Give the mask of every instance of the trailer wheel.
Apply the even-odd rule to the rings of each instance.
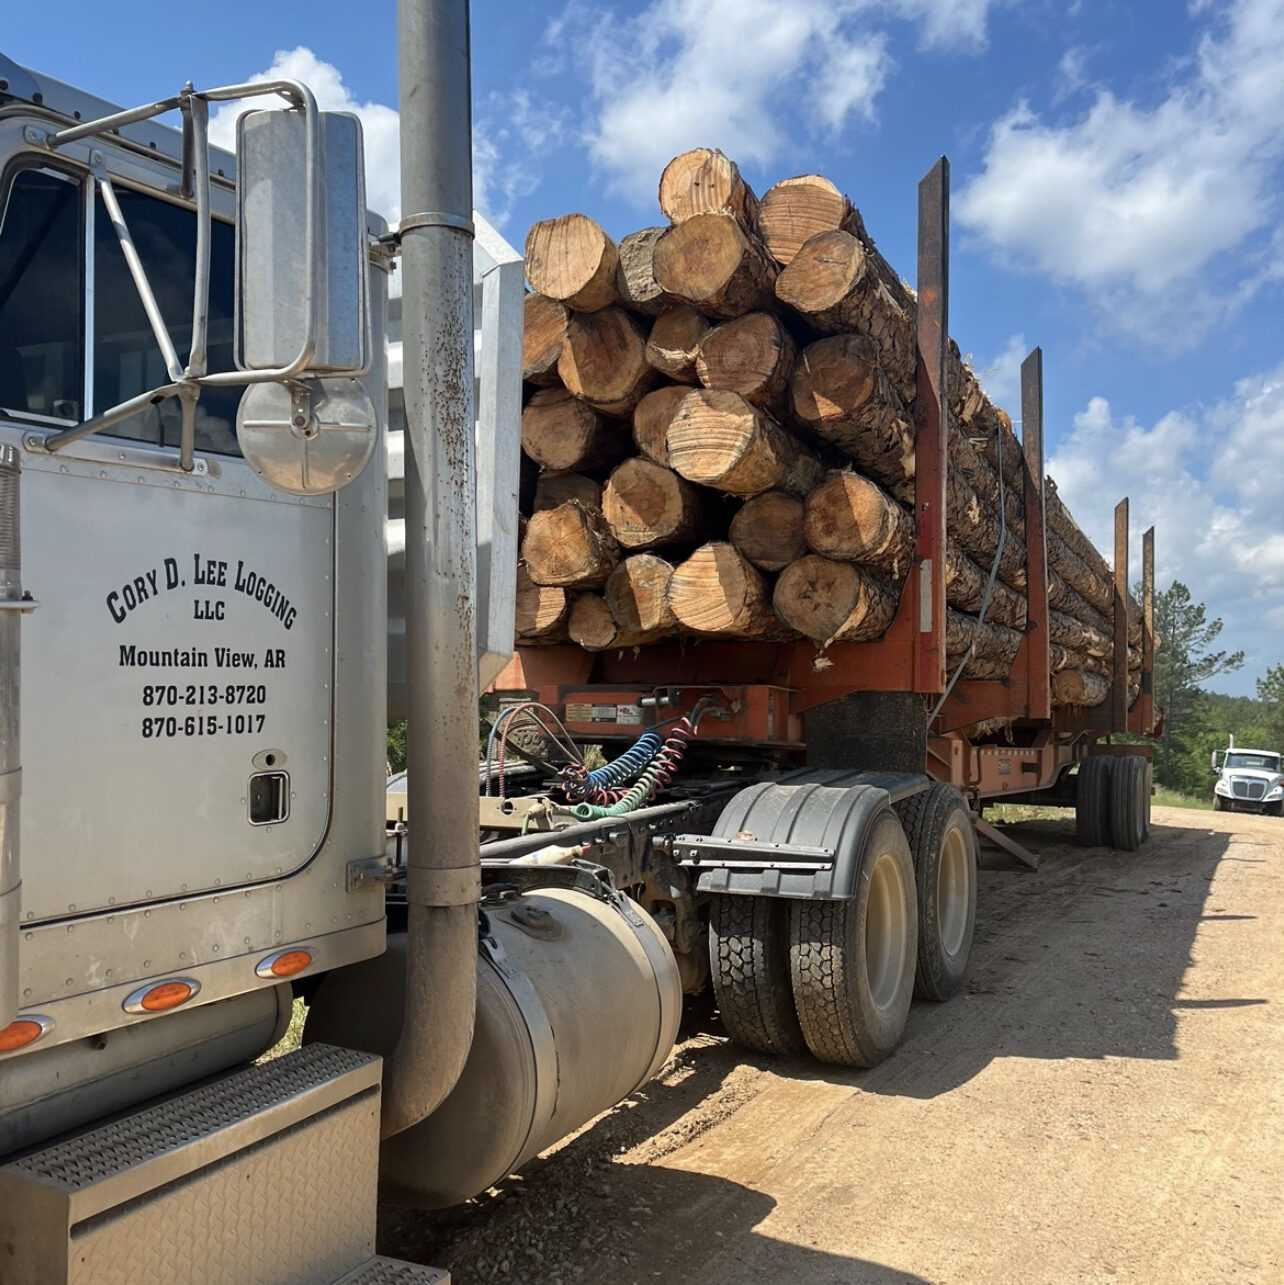
[[[853,898],[840,901],[794,901],[791,906],[790,964],[794,999],[805,1043],[820,1061],[859,1067],[874,1066],[894,1050],[901,1039],[912,999],[917,938],[917,915],[913,866],[908,843],[896,814],[889,808],[877,816],[866,832],[859,858]]]
[[[1111,846],[1111,785],[1115,761],[1111,756],[1088,756],[1081,762],[1078,773],[1076,795],[1076,822],[1078,838],[1084,846],[1095,847]]]
[[[723,1023],[732,1039],[743,1046],[770,1055],[797,1056],[807,1051],[793,1001],[789,978],[787,910],[783,902],[762,896],[726,895],[712,898],[709,928],[709,954],[714,992]]]
[[[939,1003],[953,997],[963,986],[972,943],[975,921],[977,889],[977,845],[972,819],[962,796],[952,787],[939,783],[906,799],[897,808],[909,844],[915,868],[918,917],[917,965],[914,992],[917,997]]]
[[[1110,828],[1114,846],[1124,851],[1136,851],[1144,843],[1146,827],[1146,764],[1144,759],[1133,755],[1115,760],[1110,782]]]

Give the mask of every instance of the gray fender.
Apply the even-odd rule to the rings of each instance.
[[[804,899],[845,900],[853,897],[866,834],[876,818],[894,803],[927,787],[926,776],[892,773],[829,773],[799,773],[793,781],[754,784],[739,792],[725,807],[710,835],[679,835],[674,842],[675,857],[694,874],[700,892]]]

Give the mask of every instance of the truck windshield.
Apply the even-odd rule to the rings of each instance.
[[[1225,765],[1226,769],[1248,769],[1275,772],[1279,770],[1280,760],[1278,754],[1238,751],[1234,751],[1227,754]]]
[[[74,423],[170,381],[101,197],[86,203],[82,180],[56,171],[36,169],[17,172],[9,186],[0,218],[0,414],[61,424]],[[181,360],[190,344],[196,229],[195,213],[146,194],[119,187],[116,195]],[[208,357],[211,372],[233,369],[234,228],[215,220],[212,232]],[[235,417],[240,388],[204,390],[197,408],[196,447],[202,451],[236,455]],[[171,398],[114,427],[108,435],[156,445],[178,446],[181,419],[179,402]],[[86,342],[92,343],[92,364],[85,361]],[[93,219],[92,233],[86,237],[86,218]],[[87,266],[87,245],[94,251]]]

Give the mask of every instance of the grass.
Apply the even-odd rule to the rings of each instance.
[[[288,1027],[281,1040],[260,1057],[257,1061],[262,1062],[276,1058],[300,1048],[304,1025],[307,1013],[307,1006],[303,998],[294,998],[291,1019]]]
[[[1153,798],[1153,806],[1207,810],[1211,811],[1213,806],[1211,797],[1202,798],[1181,793],[1162,786],[1156,786]]]

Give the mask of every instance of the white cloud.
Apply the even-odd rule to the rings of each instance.
[[[781,156],[803,131],[834,134],[854,122],[873,120],[875,103],[892,67],[885,28],[890,18],[915,23],[924,47],[971,52],[984,47],[986,17],[995,0],[654,0],[641,12],[626,18],[611,8],[576,0],[548,27],[547,42],[552,48],[572,48],[577,72],[587,73],[591,106],[583,137],[589,156],[611,189],[641,206],[653,203],[657,178],[670,157],[694,146],[715,146],[749,166],[762,167]]]
[[[1022,102],[992,128],[981,173],[965,185],[953,204],[957,217],[1006,259],[1078,287],[1103,308],[1113,326],[1171,347],[1194,341],[1253,293],[1265,275],[1251,265],[1221,281],[1228,255],[1253,251],[1254,234],[1265,235],[1278,217],[1277,185],[1284,142],[1284,0],[1236,0],[1197,8],[1209,23],[1191,59],[1181,67],[1162,101],[1150,107],[1099,90],[1087,113],[1067,124],[1049,124]]]
[[[1195,599],[1206,602],[1210,615],[1226,619],[1225,646],[1246,651],[1245,678],[1236,681],[1248,691],[1252,677],[1284,659],[1284,508],[1279,499],[1279,479],[1284,476],[1284,364],[1237,382],[1231,396],[1209,408],[1169,412],[1149,428],[1129,416],[1117,416],[1104,398],[1092,398],[1048,462],[1048,471],[1056,478],[1060,494],[1097,547],[1109,551],[1113,542],[1113,509],[1117,500],[1128,494],[1133,541],[1129,565],[1140,569],[1140,532],[1156,526],[1156,577],[1161,587],[1178,578],[1189,586]]]
[[[535,104],[524,89],[506,96],[492,96],[477,114],[473,132],[475,207],[498,227],[506,221],[514,200],[533,191],[539,180],[538,157],[565,135],[565,117]],[[276,54],[270,67],[247,78],[255,82],[280,77],[300,80],[312,90],[321,109],[356,113],[363,126],[368,205],[394,223],[400,216],[400,124],[398,110],[380,103],[358,100],[345,83],[341,71],[303,46]],[[235,118],[249,107],[274,105],[271,99],[221,105],[211,117],[210,132],[213,143],[231,150],[235,145]]]

